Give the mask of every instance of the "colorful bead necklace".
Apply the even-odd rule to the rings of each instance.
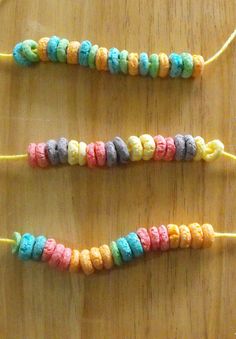
[[[28,159],[29,164],[33,167],[45,168],[49,166],[55,166],[62,164],[78,165],[82,166],[86,165],[91,168],[108,166],[106,167],[111,167],[120,164],[126,164],[130,162],[152,160],[156,161],[159,160],[170,161],[174,160],[179,161],[189,161],[191,160],[198,161],[202,159],[208,162],[215,160],[223,156],[236,160],[236,156],[224,151],[224,144],[219,140],[213,140],[207,143],[200,136],[194,137],[190,135],[185,135],[177,134],[174,138],[170,137],[165,138],[159,135],[153,137],[147,133],[140,136],[130,136],[126,142],[119,137],[115,137],[112,141],[105,142],[99,141],[93,142],[88,144],[74,140],[69,141],[63,137],[57,140],[49,140],[45,143],[29,143],[27,154],[13,155],[1,155],[0,160],[7,160]]]
[[[64,38],[60,38],[56,36],[42,38],[37,42],[29,39],[22,42],[17,43],[13,50],[13,54],[7,54],[1,53],[0,57],[5,58],[13,58],[18,65],[25,66],[30,66],[36,63],[49,61],[56,63],[79,64],[79,65],[100,71],[108,71],[112,74],[123,74],[147,76],[154,78],[159,77],[164,78],[168,76],[172,78],[180,77],[184,78],[197,77],[201,75],[205,66],[217,59],[227,48],[236,36],[236,29],[230,36],[220,50],[205,62],[201,55],[192,55],[186,52],[180,54],[172,53],[168,56],[166,53],[152,54],[150,56],[145,52],[139,53],[130,53],[126,50],[119,51],[117,48],[108,49],[97,45],[93,45],[90,41],[86,40],[82,42],[74,41],[70,41]]]
[[[49,266],[72,272],[77,272],[81,271],[87,275],[105,269],[109,270],[114,266],[119,266],[141,256],[150,251],[165,251],[179,248],[183,249],[190,248],[194,249],[207,248],[211,247],[215,238],[225,237],[232,238],[236,238],[236,233],[224,233],[214,232],[212,225],[208,224],[201,225],[197,223],[193,223],[187,226],[185,225],[178,226],[174,224],[155,226],[148,229],[142,227],[135,232],[131,232],[126,236],[113,241],[108,245],[105,244],[99,247],[93,247],[89,250],[87,249],[81,250],[69,248],[51,238],[48,239],[42,235],[36,237],[29,233],[21,234],[17,232],[13,232],[13,239],[8,239],[0,238],[0,242],[4,243],[8,243],[12,245],[12,253],[18,256],[19,259],[26,261],[31,259],[37,261],[48,262]]]

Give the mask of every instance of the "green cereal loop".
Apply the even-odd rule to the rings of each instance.
[[[12,252],[13,254],[17,254],[18,252],[21,240],[21,234],[17,232],[14,232],[12,236],[12,238],[15,242],[12,246]]]
[[[89,68],[93,69],[94,68],[96,67],[95,62],[95,60],[98,48],[98,45],[93,45],[90,50],[88,58],[88,62]]]
[[[122,258],[116,243],[117,242],[113,241],[110,244],[110,250],[111,250],[114,261],[114,262],[117,266],[121,266],[123,263]]]
[[[128,51],[124,50],[120,52],[120,69],[122,73],[127,74],[128,70]]]
[[[149,59],[150,64],[149,69],[149,73],[152,78],[156,78],[159,72],[159,56],[156,54],[152,54]]]
[[[187,53],[182,53],[181,56],[183,61],[183,65],[182,78],[188,78],[192,76],[193,70],[193,58],[191,54]]]
[[[66,63],[67,59],[67,49],[69,42],[67,39],[61,39],[59,42],[58,46],[57,47],[57,57],[58,61],[62,63]]]
[[[39,57],[37,53],[38,43],[33,40],[24,40],[22,44],[22,50],[23,54],[29,62],[30,61],[35,63],[40,61]]]

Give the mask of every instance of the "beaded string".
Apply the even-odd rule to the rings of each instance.
[[[0,238],[0,242],[12,245],[12,253],[16,255],[20,260],[26,261],[31,259],[37,261],[48,262],[49,266],[58,268],[63,271],[68,270],[71,272],[82,272],[87,275],[104,269],[109,270],[115,266],[120,266],[131,261],[135,258],[141,257],[146,253],[153,251],[165,251],[179,248],[183,249],[190,248],[194,249],[207,248],[211,247],[216,238],[236,238],[236,233],[223,233],[215,232],[211,224],[203,224],[193,223],[189,225],[179,225],[173,224],[154,226],[148,229],[141,227],[136,232],[132,232],[125,236],[113,241],[108,245],[104,244],[99,247],[92,247],[90,250],[86,249],[81,250],[77,249],[72,249],[56,242],[53,238],[47,238],[42,235],[36,237],[29,233],[21,234],[17,232],[13,232],[13,239],[8,239]]]
[[[223,156],[236,161],[236,156],[224,151],[224,144],[219,140],[213,140],[207,143],[200,136],[194,137],[191,135],[185,135],[177,134],[174,138],[170,137],[164,137],[160,135],[152,136],[148,134],[144,134],[140,136],[130,136],[126,142],[121,138],[117,136],[111,141],[106,142],[98,141],[87,144],[83,141],[79,142],[75,140],[68,141],[66,138],[62,137],[57,140],[50,139],[45,143],[30,143],[26,154],[14,155],[0,155],[0,161],[9,160],[18,160],[27,159],[31,167],[36,167],[45,168],[49,166],[57,166],[61,164],[78,165],[83,166],[87,165],[89,168],[106,167],[112,167],[121,164],[127,164],[131,162],[154,160],[155,161],[161,160],[168,161],[190,161],[192,160],[196,161],[203,160],[210,162]]]
[[[221,49],[206,61],[201,55],[195,55],[185,52],[180,54],[172,53],[169,56],[163,52],[158,54],[154,53],[149,56],[146,52],[138,53],[130,53],[126,50],[119,51],[117,48],[108,49],[104,47],[99,47],[97,44],[93,45],[90,41],[86,40],[81,42],[75,41],[70,41],[64,38],[60,38],[56,36],[42,38],[37,42],[30,39],[17,43],[13,50],[13,54],[8,54],[0,53],[0,58],[13,58],[18,65],[25,66],[30,66],[36,63],[49,61],[56,63],[79,64],[79,65],[100,71],[108,71],[112,74],[123,74],[147,76],[154,78],[159,77],[164,78],[168,76],[172,78],[180,77],[184,78],[197,77],[203,73],[204,66],[208,65],[217,59],[229,46],[236,36],[236,30],[234,30]]]

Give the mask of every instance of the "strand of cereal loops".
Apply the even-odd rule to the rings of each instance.
[[[112,167],[121,164],[127,164],[131,162],[152,160],[156,161],[160,160],[169,161],[193,161],[205,160],[207,163],[213,161],[223,156],[231,159],[236,160],[236,156],[224,151],[224,144],[219,140],[213,140],[207,143],[200,136],[194,137],[191,135],[185,135],[177,134],[174,138],[170,137],[164,137],[160,135],[152,136],[148,134],[144,134],[140,136],[130,136],[126,142],[121,138],[117,136],[111,141],[104,142],[100,141],[92,142],[88,144],[74,140],[68,141],[66,138],[62,137],[57,140],[48,140],[47,142],[35,143],[29,143],[27,154],[13,155],[1,155],[0,160],[16,160],[27,159],[31,167],[35,167],[46,168],[50,166],[57,166],[61,164],[78,165],[83,166],[87,165],[89,168],[106,167]]]
[[[0,57],[5,58],[13,58],[18,65],[25,66],[30,66],[36,63],[49,61],[56,63],[79,64],[79,65],[100,71],[108,71],[112,74],[123,74],[147,76],[154,78],[159,77],[164,78],[168,76],[172,78],[180,77],[184,78],[197,77],[202,75],[204,67],[217,59],[225,51],[236,36],[236,30],[234,30],[221,49],[206,61],[201,55],[195,55],[185,52],[180,54],[172,53],[169,55],[162,53],[149,55],[145,52],[139,53],[130,53],[126,50],[119,51],[117,48],[108,49],[97,45],[93,45],[90,41],[86,40],[81,42],[75,41],[70,41],[64,38],[60,38],[56,36],[42,38],[37,42],[30,39],[17,43],[13,50],[13,54],[8,54],[0,53]]]
[[[119,266],[152,251],[165,251],[179,248],[183,249],[190,248],[194,249],[207,248],[211,247],[215,238],[225,237],[232,238],[236,238],[236,233],[223,233],[215,232],[211,224],[206,223],[202,225],[195,223],[188,225],[179,225],[173,224],[154,226],[148,229],[141,227],[136,232],[132,232],[125,236],[110,242],[110,245],[104,244],[99,247],[92,247],[90,250],[86,249],[80,250],[67,247],[51,238],[49,239],[42,235],[36,237],[28,232],[22,235],[14,231],[12,239],[7,239],[1,238],[0,242],[12,245],[12,253],[16,255],[20,260],[26,261],[31,259],[37,261],[48,262],[49,266],[58,268],[63,271],[67,270],[71,272],[82,272],[88,275],[104,269],[109,270],[115,266]]]

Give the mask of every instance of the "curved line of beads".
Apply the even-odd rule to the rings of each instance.
[[[43,168],[50,165],[55,166],[61,164],[79,165],[82,166],[86,165],[91,168],[107,166],[110,167],[120,164],[125,164],[131,161],[149,160],[180,161],[188,161],[193,160],[197,161],[202,159],[209,162],[215,160],[225,154],[223,142],[216,140],[205,143],[204,139],[200,136],[194,137],[190,135],[184,135],[178,134],[173,138],[169,137],[165,138],[159,135],[153,137],[147,134],[139,136],[130,136],[126,142],[119,137],[115,137],[112,141],[105,142],[99,141],[93,142],[88,144],[74,140],[69,141],[64,137],[57,140],[50,140],[45,143],[31,143],[28,147],[28,158],[29,164],[33,167],[39,167]]]
[[[81,271],[87,275],[104,269],[108,270],[114,266],[120,266],[124,263],[129,262],[136,258],[143,256],[145,253],[158,250],[163,251],[180,248],[190,248],[197,249],[210,247],[214,243],[215,234],[212,225],[208,224],[201,225],[197,223],[193,223],[189,225],[177,225],[173,224],[154,226],[148,229],[141,227],[135,232],[130,232],[127,236],[121,237],[107,245],[105,244],[99,247],[93,247],[89,250],[85,248],[81,251],[77,249],[72,249],[56,242],[53,238],[48,239],[42,235],[36,237],[29,233],[21,234],[14,231],[13,238],[12,253],[17,255],[22,260],[28,260],[32,259],[37,261],[48,262],[49,266],[56,267],[61,270],[68,270],[71,272],[77,272]]]
[[[86,40],[81,42],[73,41],[70,42],[66,39],[61,39],[55,35],[49,38],[43,37],[37,42],[33,40],[26,40],[17,44],[13,50],[13,57],[16,63],[22,66],[29,66],[40,61],[46,62],[48,61],[72,64],[76,64],[93,69],[95,68],[99,71],[108,71],[112,74],[117,74],[119,73],[133,75],[149,76],[153,78],[159,77],[164,78],[169,75],[172,78],[180,77],[185,78],[196,77],[202,74],[204,67],[204,60],[202,56],[198,55],[193,55],[185,52],[181,54],[171,53],[169,56],[164,53],[152,54],[149,57],[147,53],[130,53],[126,50],[120,51],[116,48],[107,49],[103,47],[98,47],[98,45],[93,45],[90,41]]]

